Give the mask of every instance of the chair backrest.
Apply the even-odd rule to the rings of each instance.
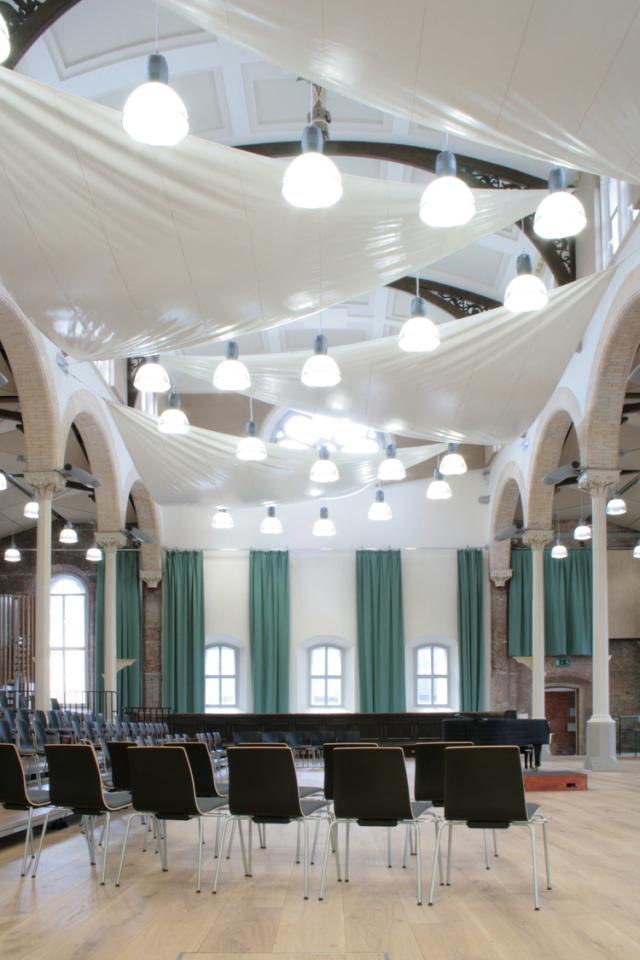
[[[92,744],[50,744],[45,747],[50,783],[50,797],[53,804],[63,807],[68,807],[81,814],[102,811],[106,809],[97,757]]]
[[[46,725],[41,716],[37,715],[33,716],[32,725],[35,741],[36,748],[41,752],[44,748],[47,742],[46,731]]]
[[[207,744],[200,741],[186,741],[181,745],[186,752],[191,768],[197,797],[221,797],[216,787],[210,752]]]
[[[128,755],[131,780],[131,788],[133,807],[138,811],[152,813],[162,819],[187,819],[198,814],[194,780],[186,751],[182,745],[163,746],[136,746]]]
[[[18,751],[14,744],[9,742],[2,742],[0,746],[0,804],[21,807],[28,806],[28,797],[24,771]]]
[[[33,749],[33,738],[31,729],[28,721],[22,716],[18,714],[15,719],[18,746],[19,750]]]
[[[0,721],[0,743],[13,744],[13,733],[10,725],[7,719],[1,718]]]
[[[472,741],[436,741],[415,744],[415,774],[414,795],[416,800],[429,800],[435,806],[440,807],[444,804],[445,751],[448,747],[459,746],[473,746]]]
[[[347,742],[332,742],[323,744],[324,770],[324,795],[326,799],[334,799],[334,778],[333,751],[337,748],[355,749],[358,748],[377,748],[378,744],[374,742],[369,742],[361,741],[357,743],[351,741]]]
[[[233,731],[233,740],[234,744],[250,743],[254,744],[263,742],[264,738],[262,733],[259,731]]]
[[[126,741],[108,741],[107,745],[111,767],[112,781],[114,790],[130,790],[131,786],[130,765],[129,767],[128,750],[136,748],[136,744]]]
[[[337,818],[354,819],[363,825],[391,826],[402,820],[411,819],[413,815],[411,805],[404,753],[401,747],[387,747],[373,748],[360,746],[339,747],[333,751],[334,781],[334,810]]]
[[[527,815],[523,777],[519,750],[518,746],[476,746],[472,747],[452,747],[445,751],[445,799],[444,810],[446,819],[466,821],[468,826],[482,828],[504,828],[514,821],[527,821]]]
[[[229,772],[229,809],[232,814],[251,816],[258,822],[287,822],[302,815],[298,792],[298,787],[293,754],[289,746],[277,744],[262,744],[251,746],[231,746],[227,752]]]
[[[60,727],[59,719],[57,712],[53,710],[49,710],[47,713],[47,720],[49,728],[56,730]]]

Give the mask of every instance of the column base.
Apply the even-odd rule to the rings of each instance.
[[[586,770],[601,771],[616,771],[620,769],[616,754],[616,724],[609,716],[593,716],[587,722],[586,727],[587,751],[584,765]]]

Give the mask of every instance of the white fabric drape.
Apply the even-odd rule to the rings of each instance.
[[[275,444],[266,443],[268,458],[261,462],[245,463],[236,458],[238,437],[194,427],[185,435],[167,435],[159,433],[156,419],[133,408],[110,403],[111,412],[143,482],[153,499],[161,504],[193,503],[235,505],[294,502],[312,498],[333,499],[345,497],[375,483],[378,466],[386,454],[382,452],[376,455],[331,454],[340,471],[340,481],[322,486],[309,481],[309,471],[317,456],[317,452],[285,449]],[[445,448],[442,444],[398,448],[397,455],[407,469],[442,453]]]
[[[515,0],[334,0],[160,0],[166,6],[209,31],[240,43],[287,70],[352,98],[419,123],[485,144],[539,159],[629,181],[640,181],[640,56],[640,3],[636,0]]]
[[[0,236],[0,261],[4,285],[40,330],[77,359],[113,358],[197,345],[277,325],[346,300],[420,268],[510,224],[531,212],[540,200],[541,191],[477,191],[478,212],[469,225],[451,230],[428,229],[418,217],[420,186],[345,175],[343,200],[328,211],[292,209],[280,195],[284,163],[189,136],[175,148],[154,148],[134,143],[122,129],[120,113],[49,87],[8,70],[0,69],[0,203],[3,218]]]
[[[330,352],[341,368],[342,382],[333,389],[309,389],[300,383],[300,370],[308,353],[298,352],[243,357],[251,375],[250,395],[266,402],[312,413],[345,416],[380,431],[435,440],[455,440],[478,444],[504,443],[521,434],[530,425],[549,398],[579,342],[612,276],[611,269],[553,290],[545,310],[515,316],[503,308],[440,324],[441,346],[431,354],[408,354],[399,350],[397,336],[333,348]],[[166,356],[162,361],[171,371],[180,374],[179,390],[213,391],[212,376],[220,357]]]

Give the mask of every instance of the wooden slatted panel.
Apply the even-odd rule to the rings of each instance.
[[[5,689],[10,699],[15,699],[15,695],[20,694],[20,703],[25,703],[27,698],[32,697],[35,683],[35,597],[31,595],[0,594],[0,687]]]

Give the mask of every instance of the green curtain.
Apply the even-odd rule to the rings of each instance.
[[[360,711],[365,712],[403,712],[406,708],[405,681],[405,662],[401,554],[398,550],[382,551],[356,551],[356,581],[357,627],[360,699]]]
[[[259,551],[251,550],[250,557],[249,589],[250,641],[254,713],[286,713],[289,709],[289,673],[290,651],[289,609],[289,556],[287,551]]]
[[[141,591],[139,575],[139,555],[137,551],[118,551],[116,561],[116,654],[118,659],[135,659],[133,664],[120,670],[117,675],[117,702],[121,710],[140,706],[142,702],[141,679],[142,675],[141,608]]]
[[[484,610],[483,597],[484,587],[483,564],[483,554],[481,549],[462,549],[457,551],[458,571],[458,627],[460,650],[460,687],[462,711],[478,711],[484,708]]]
[[[96,692],[104,692],[104,679],[103,675],[104,665],[104,561],[97,564],[96,579],[95,606],[94,660],[94,688]]]
[[[163,586],[163,705],[178,712],[199,713],[204,710],[204,658],[205,644],[203,564],[201,551],[176,551],[170,550],[165,552],[165,564]]]
[[[566,559],[554,561],[549,550],[544,551],[545,636],[545,653],[550,656],[567,655],[592,655],[592,554],[590,550],[570,550]],[[508,620],[509,656],[531,656],[531,550],[520,550],[512,552],[512,576],[509,586],[509,616]]]

